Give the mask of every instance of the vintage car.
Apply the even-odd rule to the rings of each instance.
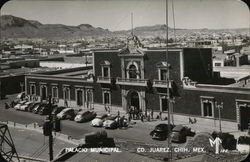
[[[75,121],[80,123],[81,122],[86,122],[90,121],[96,117],[96,113],[92,111],[82,111],[78,112],[74,120],[75,120]]]
[[[67,119],[74,120],[75,114],[74,109],[72,108],[66,108],[64,109],[59,113],[56,115],[58,119],[62,119],[60,120]]]
[[[150,134],[152,137],[152,139],[161,140],[166,140],[169,134],[168,128],[168,124],[167,124],[161,123],[163,124],[159,124],[155,126],[154,130],[150,132]],[[174,126],[172,125],[170,125],[170,129],[172,130]]]

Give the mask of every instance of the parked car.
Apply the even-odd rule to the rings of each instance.
[[[27,111],[32,112],[34,111],[32,110],[41,104],[42,103],[38,102],[33,102],[32,104],[28,106]]]
[[[25,97],[25,92],[22,92],[18,94],[16,98],[16,99],[21,100],[23,100]]]
[[[186,137],[189,136],[194,136],[195,133],[190,130],[192,129],[181,125],[178,125],[173,128],[171,136],[172,142],[181,143],[187,142],[186,141]]]
[[[164,123],[160,124],[159,124],[155,126],[154,130],[150,132],[150,134],[152,137],[152,139],[161,140],[166,140],[168,136],[169,133],[168,128],[168,124],[162,124]],[[170,125],[170,129],[172,130],[174,126],[172,125]]]
[[[117,116],[110,116],[106,118],[103,124],[104,127],[108,129],[116,129],[118,127]]]
[[[58,106],[60,107],[55,107],[52,111],[52,115],[56,115],[62,111],[62,110],[66,108],[62,106]]]
[[[35,106],[40,104],[40,102],[32,102],[27,108],[28,113],[29,112],[33,112],[32,111]]]
[[[38,114],[41,108],[47,104],[45,103],[41,103],[35,107],[32,111],[33,113]]]
[[[58,106],[56,105],[52,105],[50,109],[49,104],[45,104],[47,105],[42,106],[38,113],[40,115],[49,115],[50,111],[51,111],[56,107]]]
[[[28,107],[34,103],[30,101],[28,102],[27,102],[22,105],[21,105],[19,109],[23,111],[28,111]]]
[[[77,122],[87,122],[92,120],[96,117],[96,113],[93,111],[79,111],[74,120]]]
[[[74,109],[72,108],[67,108],[63,109],[60,113],[57,114],[57,118],[63,120],[63,119],[67,119],[74,120],[75,114]]]
[[[16,110],[20,110],[20,107],[28,101],[21,101],[17,103],[14,107]]]
[[[91,125],[95,127],[102,127],[103,125],[104,119],[109,115],[106,114],[102,114],[104,115],[99,115],[95,117],[96,118],[91,121]]]
[[[85,134],[84,140],[85,138],[85,143],[91,145],[96,146],[98,144],[103,144],[103,143],[108,137],[107,132],[105,131],[101,131],[97,132],[93,132]]]

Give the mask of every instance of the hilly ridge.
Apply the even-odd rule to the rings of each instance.
[[[32,20],[28,20],[10,15],[2,15],[0,18],[0,24],[1,38],[35,38],[50,39],[54,40],[59,39],[79,39],[85,37],[112,37],[117,36],[115,37],[131,35],[131,30],[126,30],[116,31],[112,32],[107,29],[104,29],[100,27],[93,27],[92,25],[83,23],[77,26],[71,26],[60,24],[43,24],[38,21]],[[137,27],[133,29],[135,34],[140,37],[164,37],[166,33],[167,26],[159,24],[158,25]],[[249,29],[246,28],[242,29],[175,29],[176,35],[184,36],[187,34],[199,32],[202,33],[218,33],[227,32],[235,34],[248,34]],[[175,31],[172,28],[168,27],[169,32],[169,36],[172,37]]]
[[[1,26],[0,24],[1,30],[1,37],[10,38],[37,38],[52,39],[56,39],[73,38],[77,37],[79,38],[83,36],[101,36],[112,33],[109,30],[100,28],[100,27],[96,28],[89,24],[83,24],[76,26],[69,26],[61,24],[43,24],[37,21],[32,20],[28,20],[21,18],[9,15],[4,15],[0,17]]]

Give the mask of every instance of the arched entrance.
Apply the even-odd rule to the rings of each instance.
[[[130,106],[133,106],[134,108],[139,110],[140,108],[140,104],[139,100],[140,102],[139,96],[137,92],[134,91],[130,93]]]

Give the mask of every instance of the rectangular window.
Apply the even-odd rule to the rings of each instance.
[[[82,106],[83,104],[83,94],[82,90],[77,90],[77,104],[78,106]]]
[[[206,96],[201,96],[201,113],[203,117],[214,117],[214,107],[215,101],[214,97]]]
[[[104,100],[104,104],[108,104],[109,106],[110,102],[110,93],[106,92],[104,92],[103,95]]]
[[[70,92],[69,88],[65,88],[64,93],[64,99],[66,100],[70,100]]]
[[[110,77],[109,74],[109,68],[107,67],[103,67],[103,77]]]
[[[160,80],[167,80],[167,70],[165,69],[161,69],[160,72]]]
[[[221,63],[215,63],[215,66],[220,67],[221,65]]]
[[[161,98],[161,105],[162,111],[168,111],[168,100],[165,98]]]
[[[42,100],[46,100],[47,98],[47,86],[41,86],[41,98]]]
[[[207,117],[212,117],[212,105],[209,101],[208,103],[203,103],[203,108],[204,116]]]
[[[35,85],[31,85],[31,86],[30,89],[31,87],[30,93],[31,91],[31,95],[35,95],[36,91],[35,93]]]
[[[58,98],[58,88],[56,87],[52,87],[52,97],[54,98]]]

